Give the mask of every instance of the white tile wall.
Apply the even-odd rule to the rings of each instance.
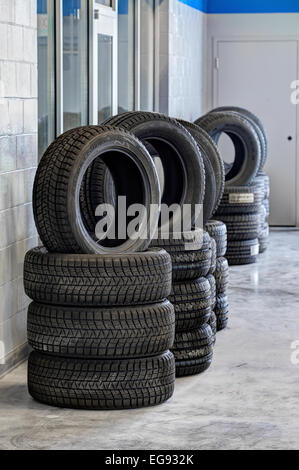
[[[202,114],[202,107],[203,85],[204,49],[206,29],[206,15],[199,11],[177,0],[169,0],[169,115],[182,118],[193,121]]]
[[[38,244],[34,224],[32,210],[32,188],[37,162],[37,59],[36,0],[0,0],[0,227],[0,346],[0,375],[7,370],[7,360],[12,367],[15,361],[20,361],[20,351],[25,351],[23,346],[26,341],[26,308],[29,302],[23,290],[23,262],[26,251]]]

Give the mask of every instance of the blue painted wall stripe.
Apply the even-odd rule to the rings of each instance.
[[[118,14],[122,14],[127,15],[128,13],[128,0],[118,0]]]
[[[299,4],[298,0],[224,0],[209,0],[208,3],[207,13],[286,13],[299,12]]]
[[[207,12],[207,6],[208,0],[179,0],[180,2],[185,4],[198,10],[205,12]]]
[[[217,14],[225,13],[223,14],[246,13],[299,13],[299,0],[178,0],[181,2],[206,13]]]
[[[37,14],[47,14],[47,0],[37,0]]]

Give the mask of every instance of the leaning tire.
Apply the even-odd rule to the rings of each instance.
[[[207,323],[211,313],[211,288],[208,280],[204,278],[200,278],[193,281],[184,281],[177,283],[173,283],[172,291],[169,297],[170,302],[173,304],[175,312],[176,333],[180,331],[185,331],[198,328]]]
[[[202,153],[205,169],[206,183],[203,213],[203,222],[205,223],[210,219],[217,209],[223,195],[225,180],[225,174],[224,165],[217,147],[206,131],[195,124],[182,120],[177,121],[184,126],[188,130],[195,140],[199,147]]]
[[[255,130],[248,120],[243,118],[235,113],[231,112],[224,113],[210,113],[194,122],[207,131],[217,144],[222,133],[226,133],[231,139],[234,145],[236,154],[233,165],[227,169],[226,178],[226,184],[232,186],[241,186],[249,183],[253,181],[259,169],[261,160],[261,148],[259,140]]]
[[[175,120],[163,115],[157,113],[143,112],[132,112],[119,115],[108,119],[105,124],[118,127],[133,133],[139,139],[143,142],[148,142],[153,147],[160,157],[163,166],[164,174],[164,191],[162,195],[162,202],[169,207],[173,204],[191,204],[191,226],[195,225],[198,215],[195,205],[203,204],[205,192],[205,173],[203,161],[199,148],[192,136],[185,128]],[[178,221],[180,221],[180,211],[176,211],[169,223],[169,227],[165,222],[160,228],[163,233],[168,227],[170,232],[181,230],[182,226],[178,227]]]
[[[28,364],[28,387],[30,395],[39,402],[58,407],[97,410],[122,409],[130,409],[158,405],[171,397],[174,389],[175,371],[174,356],[169,351],[158,356],[146,358],[113,360],[109,359],[96,360],[63,358],[53,357],[35,352],[31,353]]]
[[[89,127],[75,129],[58,138],[48,149],[43,156],[39,165],[34,182],[33,199],[34,216],[39,235],[44,245],[49,251],[59,253],[104,253],[141,251],[147,248],[150,242],[150,234],[154,232],[158,222],[158,214],[150,220],[150,213],[151,203],[159,207],[160,195],[157,173],[151,157],[143,145],[132,135],[124,131],[105,126],[87,126]],[[80,195],[82,183],[88,167],[94,163],[101,154],[113,176],[119,195],[126,196],[128,206],[134,203],[143,203],[147,209],[147,213],[140,222],[138,235],[133,239],[109,241],[109,245],[100,244],[95,238],[96,228],[90,233],[90,228],[84,219],[80,204]],[[126,218],[127,225],[130,219]]]
[[[97,222],[96,209],[100,204],[109,204],[117,208],[117,198],[116,191],[112,176],[107,166],[102,160],[97,159],[88,169],[84,177],[80,190],[80,205],[83,217],[89,231],[93,232]]]
[[[142,253],[103,255],[58,254],[50,253],[43,247],[38,247],[27,252],[24,263],[24,286],[26,294],[33,300],[39,303],[74,306],[101,306],[142,304],[158,302],[167,298],[171,291],[171,258],[164,250],[154,249]]]
[[[235,112],[239,114],[245,118],[249,120],[254,127],[257,134],[259,138],[261,146],[261,161],[259,171],[262,171],[267,159],[267,153],[268,149],[267,140],[267,136],[263,125],[260,119],[253,113],[243,108],[237,107],[231,106],[233,107],[219,107],[211,111],[212,113],[217,112],[227,112],[225,111]]]
[[[31,303],[28,309],[28,318],[27,327],[29,343],[34,350],[52,355],[68,357],[89,358],[103,358],[142,357],[159,354],[171,348],[174,342],[175,322],[174,308],[168,300],[164,302],[141,306],[100,308],[90,307],[65,307]]]

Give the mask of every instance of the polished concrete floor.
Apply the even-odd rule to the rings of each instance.
[[[168,402],[159,407],[129,411],[113,412],[91,412],[56,409],[38,404],[31,399],[26,390],[26,364],[23,364],[0,381],[0,449],[166,449],[299,449],[299,365],[291,346],[299,337],[299,231],[277,231],[271,233],[271,244],[268,252],[261,256],[258,265],[232,267],[229,296],[231,311],[230,328],[218,334],[213,365],[210,370],[201,375],[177,380],[174,397]]]

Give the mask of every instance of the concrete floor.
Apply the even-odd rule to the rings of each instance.
[[[230,329],[218,334],[213,365],[210,370],[201,375],[177,380],[174,398],[161,406],[153,408],[118,412],[91,412],[56,409],[38,404],[31,399],[26,390],[26,364],[23,364],[0,381],[0,449],[151,449],[299,449],[299,366],[291,363],[291,343],[299,339],[299,231],[276,231],[271,233],[270,251],[260,257],[258,265],[232,267],[229,296],[231,311]]]

